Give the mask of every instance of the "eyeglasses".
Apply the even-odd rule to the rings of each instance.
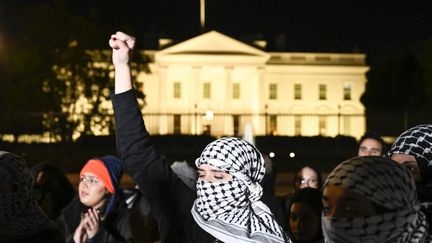
[[[318,180],[315,178],[306,178],[300,177],[296,179],[296,183],[301,185],[318,186]]]

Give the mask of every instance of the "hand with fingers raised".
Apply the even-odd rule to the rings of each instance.
[[[81,218],[80,224],[79,224],[74,233],[73,238],[74,242],[77,243],[83,243],[87,241],[89,237],[88,236],[84,224],[85,226],[84,218],[84,214]]]
[[[90,208],[89,210],[82,215],[81,220],[79,225],[75,231],[73,238],[75,243],[83,243],[92,238],[97,234],[100,228],[100,217],[98,212],[97,209]]]
[[[98,232],[100,227],[100,218],[97,209],[91,208],[90,208],[85,215],[84,219],[84,226],[89,239],[93,238]]]

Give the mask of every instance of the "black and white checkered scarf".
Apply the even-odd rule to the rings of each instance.
[[[225,137],[217,140],[209,144],[203,151],[201,155],[195,162],[197,167],[203,164],[207,164],[218,168],[231,175],[234,180],[227,182],[211,182],[197,181],[197,198],[192,209],[193,216],[198,225],[217,239],[224,242],[284,242],[284,234],[282,229],[275,220],[268,207],[260,201],[262,194],[262,188],[259,184],[265,173],[263,157],[255,147],[242,139],[233,137]]]
[[[425,215],[420,211],[421,206],[417,199],[415,185],[408,169],[386,158],[376,157],[358,157],[343,162],[334,169],[329,175],[324,185],[324,188],[328,185],[340,186],[345,188],[367,198],[377,205],[385,209],[385,213],[373,215],[368,217],[340,218],[322,216],[322,222],[325,241],[330,243],[355,242],[398,242],[402,243],[409,242],[431,242],[432,240],[428,233],[428,226],[426,222]]]
[[[9,239],[11,240],[16,239],[37,233],[51,226],[52,223],[39,206],[36,201],[32,196],[32,191],[33,179],[28,169],[25,161],[19,157],[11,153],[0,151],[0,183],[8,184],[14,186],[14,191],[10,192],[0,193],[0,236],[1,240]]]
[[[422,124],[409,129],[401,134],[395,141],[392,146],[388,154],[390,156],[393,154],[406,154],[411,155],[415,157],[419,166],[420,171],[422,179],[424,182],[428,183],[432,182],[432,124]]]

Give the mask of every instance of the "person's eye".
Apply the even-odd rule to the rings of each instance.
[[[324,216],[329,216],[331,212],[332,208],[329,206],[325,206],[323,207],[323,211],[322,211]]]
[[[298,219],[297,215],[293,214],[290,214],[290,220],[295,221],[299,220]]]
[[[225,177],[222,175],[214,175],[214,178],[218,180],[223,180]]]
[[[407,165],[404,166],[409,169],[411,172],[415,172],[416,168],[415,166],[407,164]]]
[[[80,180],[80,182],[85,182],[87,180],[83,177],[81,177]]]
[[[99,181],[95,179],[91,179],[90,183],[91,182],[93,184],[97,184],[98,182]]]
[[[198,178],[201,178],[205,176],[204,173],[198,173]]]

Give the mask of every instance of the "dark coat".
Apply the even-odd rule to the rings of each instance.
[[[127,172],[138,185],[143,195],[148,201],[158,225],[161,242],[173,242],[178,243],[185,242],[189,243],[196,242],[204,243],[209,242],[216,242],[215,238],[199,227],[193,218],[191,211],[193,205],[196,198],[196,193],[182,182],[172,170],[164,158],[159,155],[150,141],[149,134],[146,129],[143,121],[141,112],[138,106],[134,89],[129,91],[111,96],[115,113],[115,117],[117,148],[120,157],[125,164]],[[269,204],[277,206],[278,211],[279,220],[283,222],[283,215],[280,210],[280,206],[277,202]],[[263,202],[269,205],[264,199],[269,197],[263,197]]]
[[[164,159],[156,152],[154,147],[149,140],[149,135],[145,128],[140,110],[139,110],[134,89],[120,94],[112,95],[112,99],[115,112],[115,117],[117,148],[120,158],[125,164],[127,172],[138,185],[143,195],[147,200],[151,208],[158,225],[161,242],[189,243],[198,242],[202,243],[211,242],[215,242],[215,238],[199,227],[193,218],[191,213],[191,209],[196,198],[195,192],[184,184],[176,175]]]
[[[98,242],[103,243],[117,243],[130,242],[133,238],[131,233],[129,221],[129,212],[127,208],[124,204],[117,203],[112,210],[101,223],[101,226],[98,233],[93,238],[88,241],[94,243]],[[79,200],[79,198],[75,198],[67,207],[62,210],[62,214],[56,221],[57,224],[64,233],[67,242],[70,243],[74,242],[73,237],[74,233],[80,222],[82,213],[87,209]]]

